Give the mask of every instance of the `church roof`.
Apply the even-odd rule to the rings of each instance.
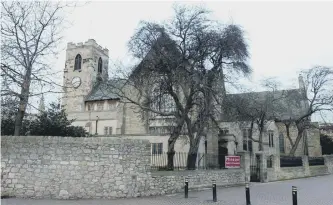
[[[107,81],[98,81],[89,94],[86,98],[85,101],[92,101],[109,100],[113,100],[120,99],[120,97],[116,94],[117,92],[116,91],[117,89],[122,87],[123,85],[123,83],[119,81],[113,80],[109,80]]]
[[[221,117],[221,121],[245,121],[262,111],[266,112],[267,118],[274,120],[286,120],[291,118],[296,119],[307,113],[306,112],[308,107],[306,98],[303,94],[300,89],[292,89],[288,90],[282,90],[271,92],[272,91],[257,92],[234,94],[227,94],[225,102],[226,104],[225,111]]]
[[[152,44],[152,46],[140,63],[134,68],[130,76],[130,78],[132,77],[136,78],[139,74],[144,75],[146,71],[147,72],[155,71],[160,72],[157,70],[155,70],[154,65],[151,65],[157,63],[161,58],[161,50],[163,50],[163,52],[169,56],[169,59],[173,59],[174,60],[181,57],[176,44],[167,34],[163,33],[160,37],[158,37],[156,41]]]

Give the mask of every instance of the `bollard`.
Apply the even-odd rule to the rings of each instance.
[[[292,197],[293,205],[297,205],[297,187],[296,186],[292,186]]]
[[[246,193],[246,205],[251,205],[250,196],[250,192],[249,183],[246,183],[245,187]]]
[[[217,202],[216,186],[216,180],[214,180],[212,181],[213,191],[213,201],[216,202]]]
[[[188,198],[188,178],[185,178],[185,198]]]

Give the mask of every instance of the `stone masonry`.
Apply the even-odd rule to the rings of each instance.
[[[189,189],[198,189],[206,187],[212,187],[212,181],[216,179],[217,186],[228,186],[245,185],[245,174],[243,169],[235,169],[233,170],[204,170],[188,171],[170,172],[166,171],[153,173],[152,176],[151,187],[153,195],[155,195],[159,193],[164,194],[168,194],[172,193],[181,192],[184,188],[184,179],[188,177],[189,185]]]
[[[211,180],[217,180],[217,186],[226,186],[244,184],[245,180],[244,165],[241,169],[225,170],[179,171],[150,173],[150,145],[148,140],[140,140],[102,137],[86,138],[56,137],[21,136],[2,136],[1,149],[1,163],[2,175],[1,184],[2,194],[22,198],[78,199],[117,198],[157,195],[182,191],[185,177],[189,177],[190,188],[197,188],[211,186]]]
[[[139,195],[148,191],[149,185],[150,173],[146,171],[146,166],[149,162],[150,148],[145,140],[126,140],[106,138],[80,138],[58,137],[40,137],[30,136],[24,137],[2,136],[1,150],[2,158],[1,162],[2,172],[2,191],[11,195],[18,197],[41,198],[59,198],[63,199],[84,198],[104,198],[131,197]]]
[[[324,175],[331,174],[333,173],[333,156],[324,156],[325,164],[326,165],[309,166],[308,156],[302,156],[303,166],[293,167],[280,167],[280,163],[279,158],[274,156],[273,160],[273,164],[272,168],[267,168],[268,180],[269,181],[274,181],[292,179],[307,177]]]

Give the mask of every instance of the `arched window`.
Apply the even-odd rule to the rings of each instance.
[[[80,54],[77,54],[76,58],[75,56],[75,61],[74,70],[81,70],[81,64],[82,58]]]
[[[102,73],[102,60],[100,56],[98,63],[98,73]]]

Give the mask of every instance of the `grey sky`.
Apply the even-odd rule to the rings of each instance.
[[[234,2],[215,1],[203,3],[197,2],[186,2],[186,4],[204,5],[213,12],[213,18],[225,23],[233,23],[241,25],[246,32],[251,55],[250,64],[254,71],[250,81],[256,85],[262,78],[271,77],[276,77],[283,83],[282,88],[296,88],[299,71],[317,65],[333,66],[333,2]],[[150,20],[159,21],[169,19],[172,15],[172,8],[173,2],[124,2],[102,1],[94,1],[84,6],[77,8],[69,17],[73,25],[67,30],[61,47],[65,48],[67,42],[83,42],[90,38],[95,39],[99,45],[109,48],[111,65],[113,66],[112,62],[121,61],[125,64],[131,63],[127,49],[127,43],[134,32],[140,20]],[[65,62],[65,49],[59,55],[55,65],[55,69],[63,70]]]

